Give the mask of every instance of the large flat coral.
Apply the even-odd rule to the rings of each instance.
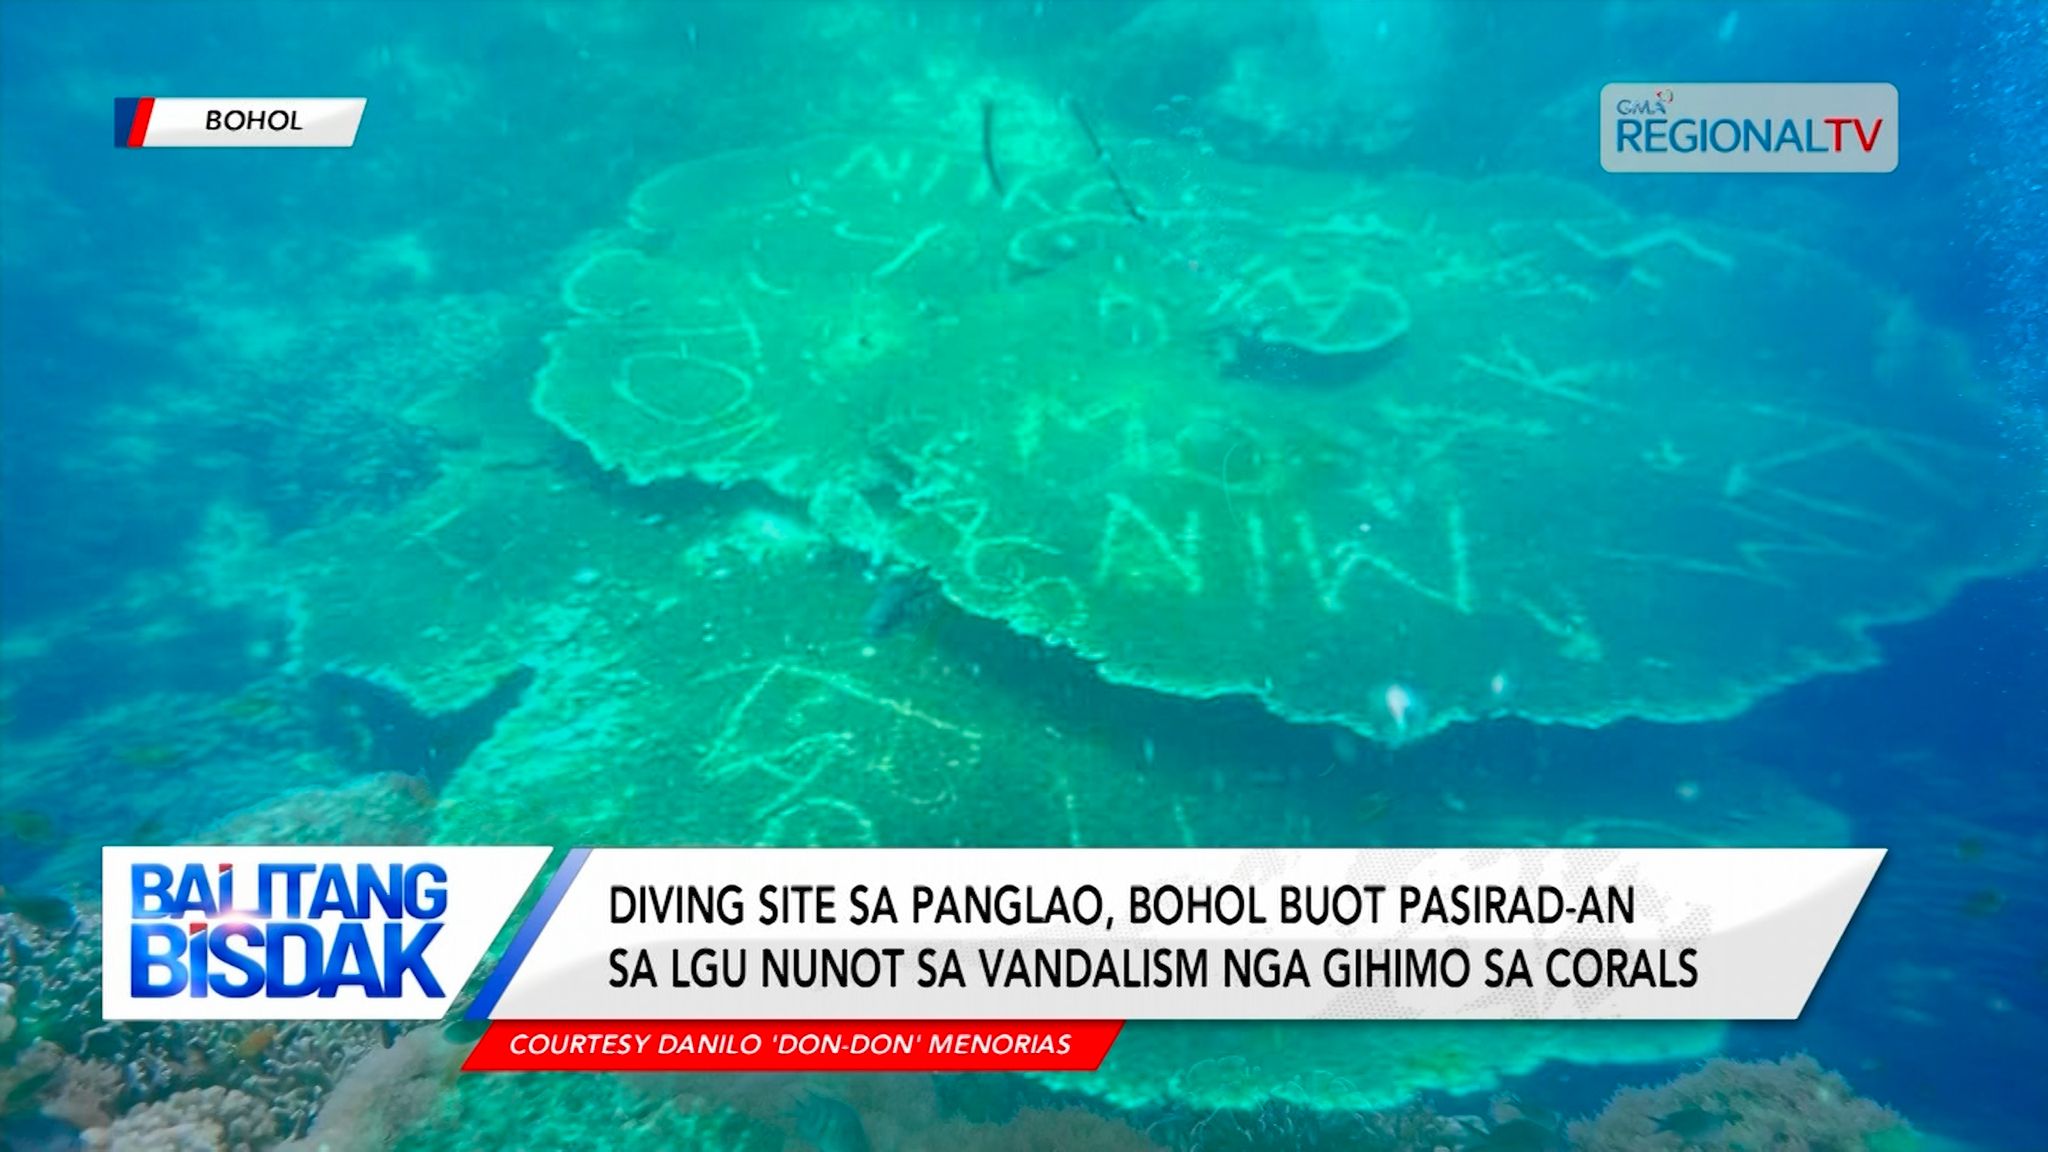
[[[1152,142],[1105,166],[1078,130],[1070,159],[1012,158],[999,195],[980,156],[945,144],[837,137],[695,161],[654,177],[634,196],[629,230],[576,267],[533,399],[542,415],[634,480],[758,481],[801,501],[836,538],[931,569],[957,604],[1096,659],[1109,678],[1199,697],[1249,692],[1288,718],[1335,720],[1382,739],[1410,738],[1451,719],[1506,713],[1571,723],[1726,716],[1777,685],[1875,660],[1869,624],[1928,613],[1963,579],[2027,563],[2041,543],[2020,516],[1993,399],[1973,381],[1959,342],[1823,259],[1762,237],[1631,212],[1579,186],[1538,178],[1462,182],[1411,174],[1362,180],[1235,166]]]
[[[1260,715],[1100,684],[1082,665],[938,604],[912,624],[875,638],[860,623],[875,590],[860,559],[771,507],[701,489],[673,489],[659,502],[542,466],[497,466],[482,458],[449,469],[435,486],[393,513],[357,517],[248,559],[248,578],[297,600],[297,658],[385,682],[438,709],[478,696],[521,666],[536,673],[523,701],[451,778],[439,802],[438,837],[449,842],[1044,845],[1321,844],[1542,839],[1617,842],[1586,824],[1582,804],[1541,806],[1535,784],[1470,802],[1439,797],[1454,776],[1416,763],[1393,775],[1337,739]],[[1660,1059],[1712,1050],[1719,1028],[1695,1025],[1610,1031],[1541,1025],[1443,1028],[1329,1025],[1292,1032],[1134,1025],[1108,1073],[1073,1086],[1120,1101],[1243,1106],[1267,1097],[1351,1108],[1390,1103],[1427,1088],[1477,1089],[1549,1059]]]

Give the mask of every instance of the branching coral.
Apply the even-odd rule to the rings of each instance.
[[[1825,1070],[1809,1056],[1797,1055],[1778,1061],[1745,1062],[1717,1059],[1662,1086],[1626,1089],[1618,1093],[1598,1116],[1571,1124],[1568,1135],[1574,1152],[1734,1152],[1768,1148],[1777,1152],[1901,1152],[1920,1146],[1906,1120],[1878,1103],[1856,1095],[1839,1075]]]
[[[415,1029],[398,1039],[390,1048],[375,1050],[354,1065],[323,1102],[319,1115],[304,1140],[284,1145],[279,1152],[374,1152],[397,1147],[400,1131],[430,1114],[440,1092],[459,1066],[467,1048],[448,1041],[437,1026]]]
[[[377,1025],[354,1023],[228,1024],[102,1021],[100,1014],[100,922],[97,915],[82,912],[68,928],[45,928],[14,915],[0,915],[0,965],[13,977],[16,1024],[10,1039],[0,1044],[0,1084],[21,1091],[16,1102],[86,1127],[183,1096],[188,1110],[201,1102],[191,1094],[203,1089],[234,1090],[236,1097],[260,1101],[264,1123],[261,1144],[304,1131],[336,1077],[380,1039]],[[205,1098],[219,1104],[237,1104],[240,1100],[218,1095]]]
[[[115,1152],[251,1152],[269,1145],[273,1138],[269,1109],[261,1100],[247,1093],[217,1086],[178,1092],[169,1098],[134,1109],[107,1127],[87,1131],[83,1140],[87,1149]]]
[[[10,1052],[30,1047],[40,1040],[50,1041],[63,1051],[82,1052],[89,1032],[98,1025],[98,1006],[100,950],[98,917],[80,914],[70,926],[43,926],[16,914],[0,914],[0,959],[13,984],[11,1012],[16,1022],[4,1050]]]

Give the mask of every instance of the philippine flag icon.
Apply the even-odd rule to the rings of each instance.
[[[128,148],[141,148],[144,144],[156,98],[142,97],[138,98],[115,98],[115,147]]]

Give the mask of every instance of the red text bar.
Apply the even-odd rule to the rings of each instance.
[[[1094,1071],[1121,1030],[1122,1021],[598,1021],[493,1021],[466,1060],[464,1071],[864,1072],[973,1072]]]

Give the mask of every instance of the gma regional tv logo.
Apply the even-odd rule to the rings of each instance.
[[[1896,170],[1899,155],[1898,92],[1891,84],[1677,84],[1615,83],[1601,89],[1601,162],[1605,171],[1623,173],[1887,173]]]
[[[546,859],[548,849],[525,847],[280,847],[112,848],[103,850],[104,1014],[107,1019],[431,1019],[445,1014]]]

